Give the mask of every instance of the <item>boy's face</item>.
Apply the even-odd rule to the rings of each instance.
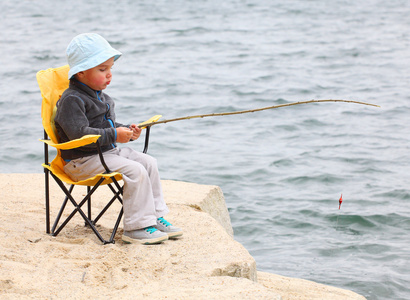
[[[98,91],[106,88],[110,83],[112,79],[112,75],[111,70],[114,64],[114,56],[103,63],[93,68],[77,73],[76,76],[77,79],[91,88]]]

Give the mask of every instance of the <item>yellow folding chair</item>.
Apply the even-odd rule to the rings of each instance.
[[[37,73],[37,79],[40,89],[42,97],[41,117],[44,130],[44,151],[44,158],[45,160],[43,164],[45,175],[45,195],[46,217],[46,232],[56,237],[77,212],[81,215],[85,222],[93,231],[103,244],[114,243],[114,238],[123,215],[123,207],[119,213],[117,219],[109,239],[105,240],[97,229],[96,224],[112,204],[117,200],[122,204],[122,199],[123,187],[117,182],[122,180],[122,174],[115,172],[111,172],[105,163],[100,146],[98,141],[99,135],[86,135],[81,138],[64,143],[59,143],[59,138],[56,131],[54,121],[56,110],[56,103],[60,98],[65,89],[67,89],[69,84],[68,76],[69,66],[67,65],[61,67],[42,70]],[[100,159],[103,166],[106,171],[86,180],[74,182],[70,177],[65,174],[64,169],[65,162],[61,156],[61,150],[71,149],[87,145],[92,143],[96,143]],[[57,215],[52,228],[50,229],[50,196],[49,175],[51,175],[65,194],[65,198]],[[92,220],[91,203],[91,197],[100,185],[107,185],[113,193],[113,197],[111,199],[96,217]],[[72,191],[76,185],[87,186],[87,195],[80,201],[76,201],[73,196]],[[73,204],[74,209],[66,218],[64,222],[58,225],[69,200]],[[49,145],[57,149],[56,157],[49,163]],[[146,153],[148,149],[150,127],[147,128],[143,153]],[[158,115],[143,123],[155,122],[162,116]],[[87,214],[82,210],[82,206],[87,202]],[[68,189],[65,184],[71,185]]]

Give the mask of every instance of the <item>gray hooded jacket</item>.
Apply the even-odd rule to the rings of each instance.
[[[60,138],[59,142],[61,143],[76,139],[88,134],[101,135],[99,141],[103,151],[107,151],[116,147],[116,143],[117,134],[116,127],[130,127],[116,122],[115,121],[115,115],[114,111],[115,103],[109,96],[101,91],[95,91],[74,78],[70,80],[69,88],[65,90],[57,104],[57,110],[55,118],[55,123],[58,134]],[[92,155],[97,154],[96,143],[82,147],[69,150],[61,150],[62,159],[69,160]]]

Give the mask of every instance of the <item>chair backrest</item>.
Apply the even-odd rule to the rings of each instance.
[[[68,74],[69,68],[69,64],[61,67],[44,70],[39,71],[36,76],[40,89],[42,97],[41,115],[43,127],[51,141],[57,145],[59,142],[54,121],[56,110],[56,102],[60,99],[62,94],[69,86]],[[49,165],[48,158],[48,153],[46,156],[46,162],[42,165],[51,171],[55,175],[63,181],[69,184],[74,184],[91,186],[95,185],[101,178],[107,179],[101,184],[107,184],[113,181],[109,178],[114,176],[117,181],[122,180],[122,174],[115,172],[108,174],[99,174],[91,178],[82,181],[74,182],[64,171],[64,167],[65,163],[61,156],[61,150],[57,149],[57,154],[53,161]]]
[[[58,138],[57,133],[55,129],[54,119],[56,111],[56,103],[60,98],[63,92],[68,88],[69,84],[68,75],[69,67],[70,66],[66,65],[61,67],[55,68],[50,68],[46,70],[42,70],[38,72],[36,76],[40,89],[42,97],[42,103],[41,112],[42,122],[44,129],[49,137],[54,143],[58,143]]]

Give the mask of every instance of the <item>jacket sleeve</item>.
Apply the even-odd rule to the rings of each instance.
[[[111,127],[109,128],[96,128],[90,127],[88,119],[86,115],[86,109],[84,101],[78,96],[74,95],[70,95],[58,102],[57,111],[55,120],[63,132],[64,133],[59,135],[65,135],[65,139],[71,140],[76,139],[88,134],[101,135],[99,140],[102,145],[108,145],[116,142],[116,129]],[[95,145],[85,146],[94,148]]]

